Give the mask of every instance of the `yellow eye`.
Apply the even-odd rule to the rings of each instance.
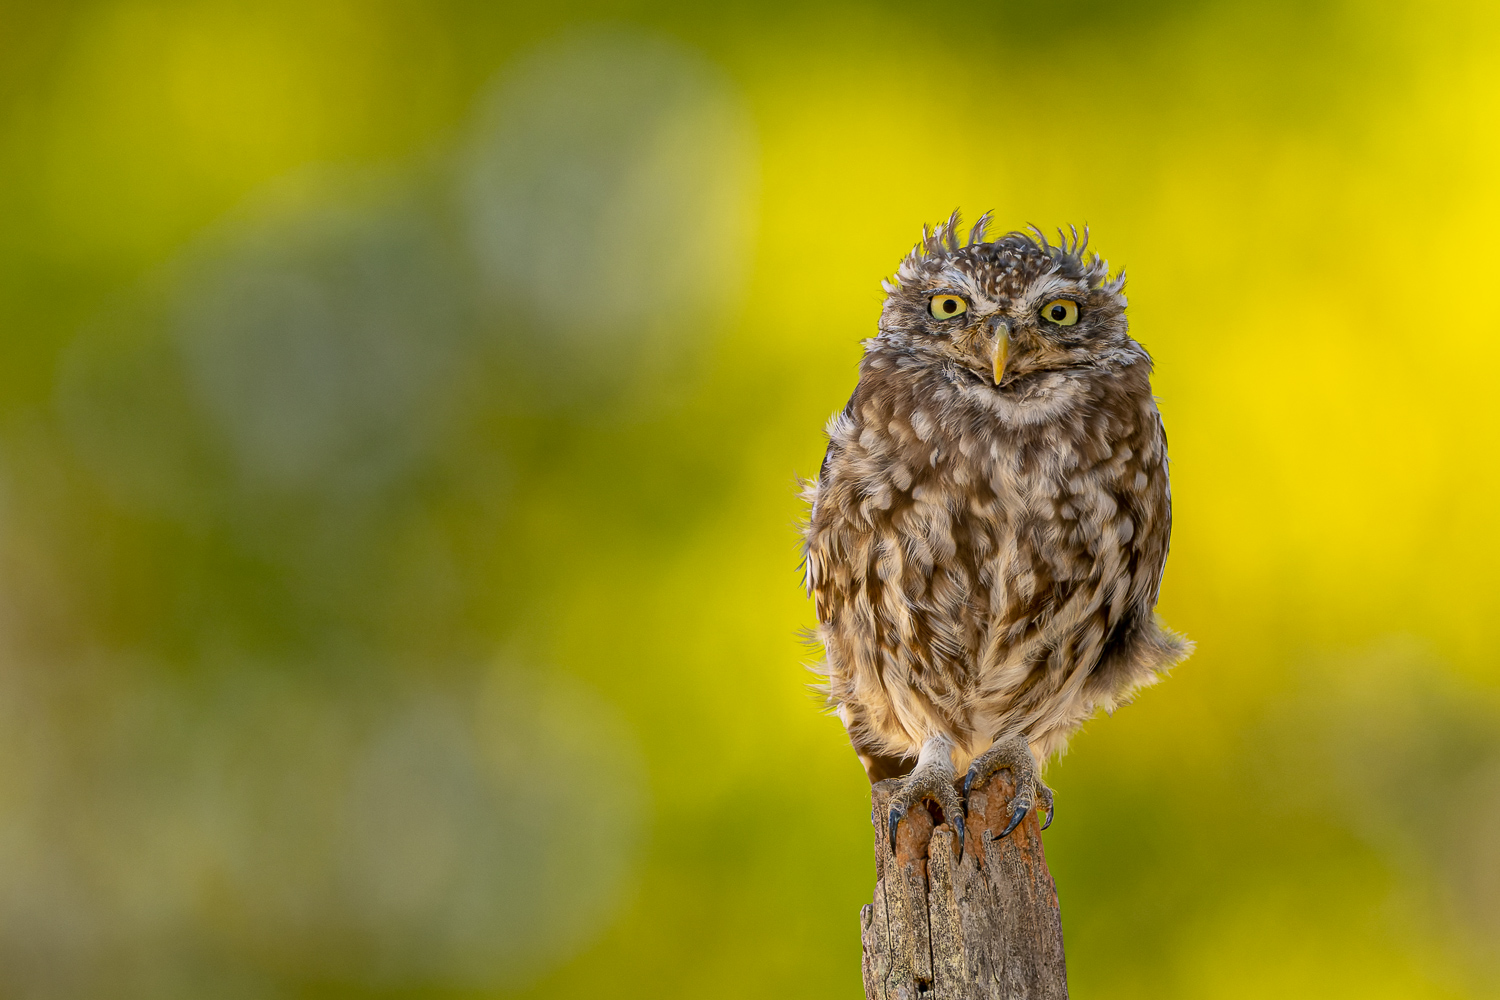
[[[931,297],[929,309],[932,316],[938,319],[948,319],[962,314],[967,311],[967,305],[963,298],[955,295],[942,294]]]
[[[1070,326],[1077,323],[1079,315],[1079,310],[1076,302],[1066,299],[1058,299],[1050,302],[1041,309],[1040,314],[1044,319],[1061,326]]]

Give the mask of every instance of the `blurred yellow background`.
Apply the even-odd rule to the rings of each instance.
[[[1176,530],[1161,611],[1199,652],[1124,712],[1091,723],[1049,772],[1061,812],[1045,841],[1060,897],[1076,998],[1500,997],[1500,425],[1493,382],[1500,331],[1490,241],[1500,217],[1500,14],[1492,4],[1180,0],[974,5],[297,2],[20,2],[0,9],[0,997],[859,997],[858,909],[873,889],[866,781],[836,721],[818,712],[797,631],[813,620],[798,580],[796,477],[817,471],[823,420],[845,402],[888,275],[927,221],[994,208],[999,226],[1089,224],[1095,250],[1129,271],[1132,330],[1152,353],[1172,450]]]

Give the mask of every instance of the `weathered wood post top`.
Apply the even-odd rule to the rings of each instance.
[[[1039,824],[1035,810],[1005,839],[994,839],[1005,826],[1014,788],[1004,770],[969,796],[966,840],[961,861],[949,825],[936,825],[924,809],[913,809],[900,825],[894,857],[888,843],[887,822],[890,798],[899,781],[883,781],[871,787],[877,878],[873,903],[861,909],[864,984],[868,1000],[1062,1000],[1068,996],[1058,897],[1044,858]]]

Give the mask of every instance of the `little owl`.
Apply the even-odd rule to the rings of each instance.
[[[1010,768],[1017,789],[1005,837],[1038,802],[1052,821],[1054,798],[1037,771],[1097,709],[1110,710],[1190,653],[1191,643],[1162,627],[1154,612],[1170,534],[1171,510],[1165,435],[1149,382],[1152,360],[1127,331],[1123,282],[1075,233],[1052,246],[1038,230],[986,241],[983,216],[960,245],[957,213],[913,248],[890,283],[876,335],[867,341],[853,396],[827,426],[829,445],[820,473],[806,490],[812,507],[804,535],[806,585],[815,601],[828,695],[872,781],[904,776],[888,815],[892,844],[900,818],[922,798],[936,802],[963,845],[963,809],[953,779],[966,766],[963,794],[1001,768]]]

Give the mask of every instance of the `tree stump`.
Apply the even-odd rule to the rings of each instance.
[[[889,847],[886,818],[896,781],[884,781],[872,786],[872,802],[877,878],[873,903],[861,909],[864,984],[868,1000],[1067,1000],[1066,975],[1058,898],[1044,859],[1039,824],[1035,810],[1004,840],[993,839],[1006,825],[1013,788],[1008,771],[1000,771],[970,796],[963,859],[957,860],[953,832],[947,824],[935,826],[927,810],[913,808],[900,825],[894,857]]]

